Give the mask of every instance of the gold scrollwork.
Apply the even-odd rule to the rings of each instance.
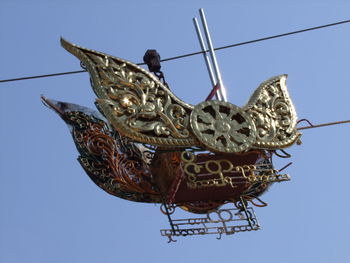
[[[144,69],[128,61],[99,52],[78,46],[61,39],[61,43],[64,48],[82,61],[90,74],[92,87],[97,96],[96,105],[112,126],[122,135],[135,141],[149,144],[169,147],[180,146],[193,146],[202,147],[215,152],[238,153],[246,152],[252,149],[281,149],[289,146],[298,140],[301,134],[296,130],[296,113],[285,84],[287,75],[283,75],[272,78],[261,84],[244,107],[240,108],[228,102],[216,101],[206,101],[194,106],[186,103],[178,98],[160,81],[152,74]]]
[[[99,52],[83,48],[61,39],[61,43],[64,48],[83,62],[90,74],[91,78],[92,87],[99,99],[96,102],[98,108],[118,132],[137,141],[147,143],[158,145],[185,146],[197,145],[195,137],[189,130],[189,117],[192,110],[193,106],[185,103],[176,97],[168,88],[149,72],[134,64],[128,61]]]
[[[279,149],[287,147],[293,144],[301,135],[296,128],[297,115],[295,109],[288,92],[286,84],[287,75],[282,75],[271,78],[260,85],[256,91],[253,94],[244,109],[253,120],[256,127],[256,140],[252,148],[265,149]]]
[[[187,182],[189,187],[192,188],[216,187],[220,187],[224,186],[229,185],[233,188],[238,187],[234,183],[232,178],[228,176],[224,176],[224,173],[230,172],[234,168],[232,164],[229,160],[211,160],[207,161],[203,164],[198,164],[194,161],[196,161],[196,157],[194,153],[190,152],[184,151],[181,156],[183,163],[184,161],[183,169],[187,177]],[[217,175],[219,178],[202,179],[198,180],[197,174],[209,173],[211,175]],[[223,168],[223,163],[226,164],[227,168]]]
[[[90,177],[97,185],[110,194],[129,200],[141,202],[160,202],[160,196],[149,181],[151,174],[146,164],[141,159],[134,157],[130,158],[125,154],[119,152],[117,144],[114,137],[112,137],[107,124],[103,121],[92,116],[79,111],[71,111],[64,114],[64,120],[73,127],[72,132],[73,138],[80,154],[78,159],[84,169]]]
[[[262,183],[267,183],[285,181],[291,178],[287,175],[279,175],[277,170],[271,168],[263,164],[235,166],[227,159],[213,160],[209,160],[199,164],[196,161],[196,155],[191,152],[183,151],[181,157],[183,164],[183,170],[187,177],[187,181],[188,187],[198,189],[198,188],[213,187],[221,187],[229,185],[233,188],[238,187],[238,184],[247,183],[251,184],[259,182]],[[202,175],[209,175],[212,177],[208,179],[201,179]],[[231,175],[235,173],[239,173],[236,177]]]

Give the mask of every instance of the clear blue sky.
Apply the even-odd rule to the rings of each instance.
[[[303,144],[287,150],[292,154],[293,165],[287,171],[292,177],[292,181],[274,185],[262,198],[270,206],[255,209],[262,226],[261,231],[224,236],[219,242],[212,236],[181,238],[177,243],[167,244],[166,239],[160,236],[159,229],[167,226],[167,218],[159,212],[159,206],[129,202],[110,196],[94,185],[76,160],[78,154],[66,126],[54,113],[43,106],[39,99],[41,94],[54,99],[76,103],[93,108],[95,97],[90,87],[88,74],[82,74],[5,83],[0,83],[0,263],[69,262],[234,262],[350,262],[349,245],[350,233],[349,190],[350,180],[348,167],[350,142],[348,138],[350,124],[304,131]],[[350,19],[350,1],[309,1],[72,1],[38,1],[0,0],[1,46],[0,79],[81,69],[77,59],[60,47],[59,41],[60,35],[74,43],[140,63],[146,49],[155,48],[164,58],[200,50],[192,23],[192,17],[197,16],[199,7],[205,8],[215,47],[319,25]],[[230,103],[243,106],[259,83],[271,77],[284,73],[290,74],[287,83],[300,119],[307,118],[315,123],[350,119],[349,100],[350,23],[340,26],[224,50],[217,52],[224,82],[228,89]],[[173,91],[186,102],[196,104],[202,102],[211,88],[202,55],[164,63],[162,68]],[[276,167],[280,168],[290,160],[276,160]]]

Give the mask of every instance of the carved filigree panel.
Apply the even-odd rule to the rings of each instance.
[[[143,161],[136,156],[130,158],[125,154],[119,152],[116,141],[108,127],[103,121],[91,116],[78,111],[66,112],[64,118],[68,124],[73,126],[72,136],[81,155],[78,159],[84,169],[90,177],[97,185],[110,194],[133,201],[146,202],[159,202],[159,195],[151,183],[151,174],[148,168]]]
[[[130,62],[98,52],[80,47],[72,44],[62,39],[61,42],[63,47],[76,56],[83,62],[90,74],[93,88],[99,99],[96,102],[98,108],[102,112],[117,131],[128,137],[141,142],[159,145],[178,145],[189,146],[195,144],[195,137],[190,133],[189,126],[189,115],[193,107],[185,103],[179,99],[155,77],[147,71]]]
[[[252,96],[246,106],[241,108],[227,102],[209,101],[201,103],[194,107],[177,98],[172,92],[151,73],[128,61],[72,44],[62,39],[62,46],[82,61],[90,73],[92,86],[97,96],[96,105],[116,131],[135,141],[165,147],[188,147],[195,146],[218,152],[242,153],[254,149],[280,149],[290,146],[299,138],[300,134],[296,128],[296,113],[286,87],[286,75],[274,77],[261,84]]]
[[[251,97],[244,109],[250,116],[253,120],[255,124],[257,132],[256,141],[253,147],[255,148],[270,149],[279,149],[287,147],[293,144],[301,135],[296,128],[297,115],[293,104],[290,98],[286,85],[286,81],[287,75],[283,75],[274,77],[261,84]]]

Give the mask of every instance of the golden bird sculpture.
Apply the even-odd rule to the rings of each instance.
[[[290,177],[273,168],[271,159],[274,152],[293,145],[301,135],[296,128],[297,116],[286,86],[287,75],[282,75],[271,78],[261,84],[255,91],[245,106],[240,107],[228,102],[213,100],[205,101],[194,106],[177,98],[173,92],[153,74],[131,62],[99,52],[81,47],[61,39],[62,46],[81,61],[89,73],[92,87],[97,97],[95,104],[99,112],[72,103],[58,102],[42,96],[42,101],[49,107],[56,111],[69,126],[75,143],[80,155],[78,159],[85,171],[96,184],[108,193],[131,201],[161,203],[167,208],[178,206],[190,212],[203,214],[218,211],[223,204],[231,202],[241,211],[249,200],[255,205],[261,194],[274,182],[287,181]],[[170,232],[165,231],[164,235],[168,237],[182,235],[180,231],[173,228]],[[250,221],[250,227],[242,231],[256,230]],[[234,233],[241,230],[234,228]]]

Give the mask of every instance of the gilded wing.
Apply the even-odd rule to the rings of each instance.
[[[248,102],[243,108],[246,113],[252,118],[256,128],[256,140],[252,148],[269,149],[279,149],[287,147],[293,144],[301,135],[296,128],[297,117],[295,109],[288,92],[286,84],[287,75],[281,75],[269,79],[260,85],[256,91],[253,94]]]
[[[98,98],[96,102],[97,107],[108,120],[112,124],[113,128],[123,135],[139,142],[165,146],[188,146],[197,145],[198,141],[190,130],[189,119],[193,106],[185,103],[178,98],[153,75],[140,67],[128,61],[99,52],[83,48],[61,39],[61,43],[64,48],[78,58],[86,67],[90,74],[92,87]]]

